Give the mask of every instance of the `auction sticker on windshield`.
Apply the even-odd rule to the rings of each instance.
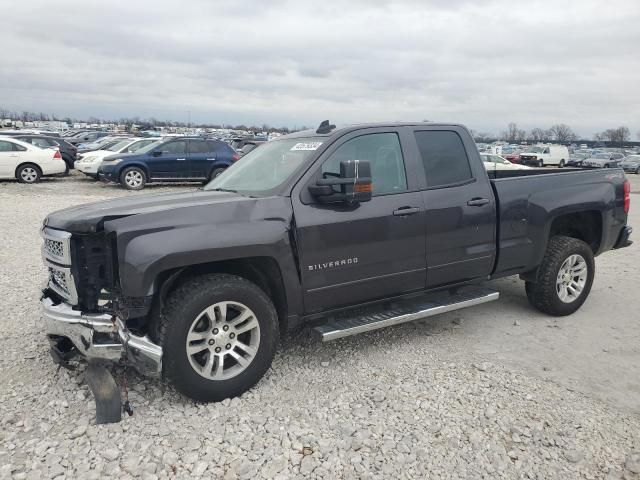
[[[315,150],[321,146],[323,142],[307,142],[305,143],[298,143],[293,146],[290,150],[293,151],[311,151]]]

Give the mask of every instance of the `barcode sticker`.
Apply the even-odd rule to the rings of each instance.
[[[298,143],[293,146],[290,150],[293,151],[313,151],[317,149],[321,146],[323,142],[307,142],[305,143]]]

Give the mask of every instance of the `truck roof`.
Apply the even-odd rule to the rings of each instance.
[[[329,131],[325,133],[318,133],[318,130],[314,129],[310,129],[296,132],[278,137],[278,139],[297,138],[322,137],[326,138],[336,136],[340,136],[350,132],[366,128],[402,127],[410,126],[411,127],[421,126],[438,127],[459,127],[466,128],[462,124],[450,123],[422,122],[383,122],[379,123],[365,123],[342,126],[333,128]]]

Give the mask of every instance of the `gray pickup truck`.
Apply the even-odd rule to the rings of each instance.
[[[239,395],[256,384],[270,366],[282,332],[310,322],[325,341],[498,299],[498,293],[480,284],[487,280],[519,274],[532,307],[554,316],[574,313],[588,297],[595,274],[594,256],[629,245],[629,185],[621,169],[486,171],[469,131],[460,125],[423,123],[359,125],[338,129],[324,121],[317,130],[295,133],[261,145],[198,191],[136,196],[70,208],[50,214],[43,223],[43,256],[50,276],[41,300],[52,356],[59,364],[123,362],[145,374],[165,377],[183,394],[201,401],[215,401]]]

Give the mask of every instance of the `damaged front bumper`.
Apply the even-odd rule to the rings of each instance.
[[[45,294],[41,300],[45,327],[45,332],[51,345],[51,352],[55,362],[67,366],[76,361],[118,363],[124,363],[138,370],[141,374],[158,377],[162,370],[162,348],[154,343],[146,336],[139,336],[132,333],[119,318],[105,313],[85,313],[75,310],[67,303],[55,301]]]

